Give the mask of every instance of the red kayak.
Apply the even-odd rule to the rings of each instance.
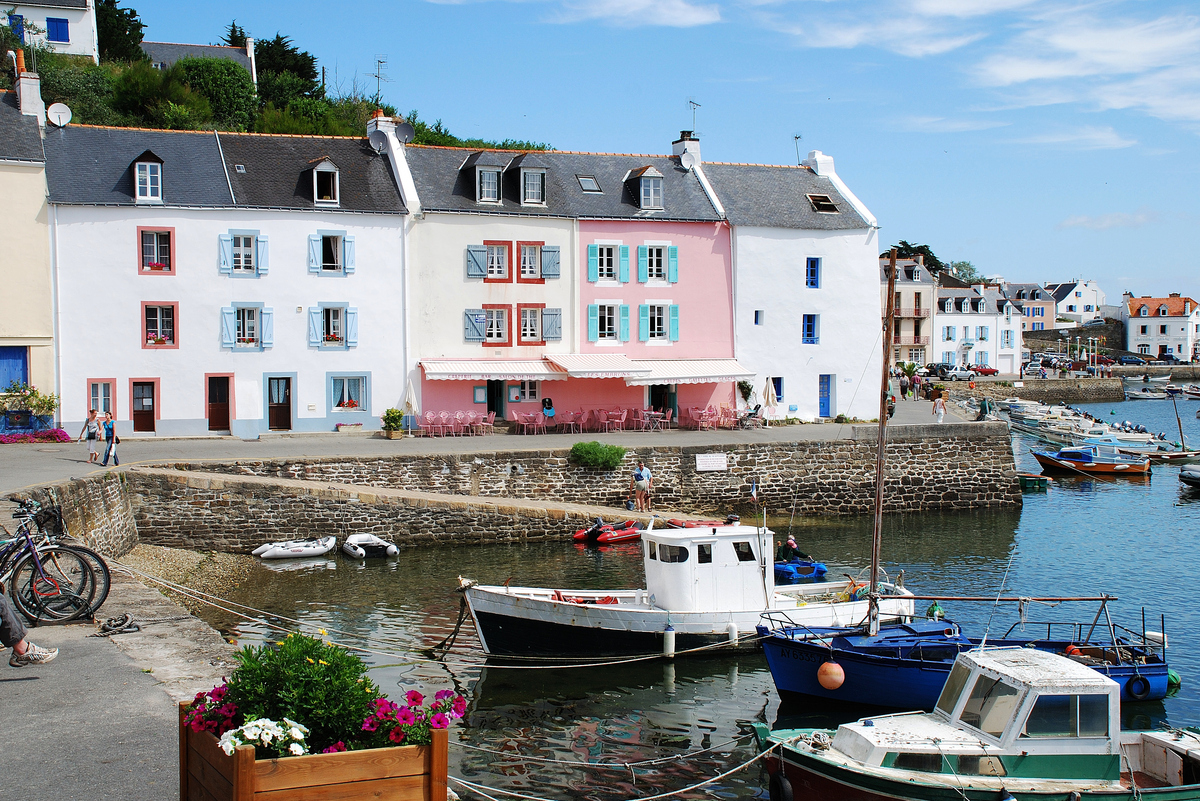
[[[628,520],[617,524],[607,524],[597,517],[595,524],[591,528],[577,530],[573,536],[573,540],[585,542],[599,542],[609,544],[637,540],[643,528],[642,524],[632,520]]]

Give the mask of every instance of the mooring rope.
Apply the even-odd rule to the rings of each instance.
[[[523,761],[564,765],[584,769],[607,769],[626,770],[662,764],[690,758],[740,744],[744,740],[754,737],[754,734],[747,734],[718,745],[689,752],[651,759],[626,762],[583,762],[576,760],[564,760],[531,756],[519,753],[507,752],[461,742],[452,742],[451,745],[470,750],[485,752],[508,759],[519,759]]]

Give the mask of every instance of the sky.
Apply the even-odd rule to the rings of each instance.
[[[881,249],[900,240],[928,244],[943,261],[969,260],[983,273],[1021,282],[1095,278],[1115,304],[1122,293],[1200,295],[1189,239],[1200,223],[1200,5],[1148,0],[383,0],[361,2],[121,0],[139,12],[151,41],[217,43],[231,19],[259,39],[282,33],[319,58],[331,90],[359,85],[374,93],[375,57],[386,55],[384,101],[429,120],[441,119],[456,136],[543,141],[561,150],[668,154],[680,130],[696,128],[706,161],[792,164],[815,148],[833,156],[838,174],[879,219]]]

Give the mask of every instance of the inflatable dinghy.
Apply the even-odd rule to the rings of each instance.
[[[282,559],[321,556],[334,549],[336,545],[336,537],[331,535],[317,539],[305,539],[267,543],[255,549],[252,554],[264,559]]]
[[[360,559],[378,557],[394,556],[398,554],[398,547],[392,543],[386,541],[372,534],[356,534],[347,536],[341,547],[342,552],[351,558]]]

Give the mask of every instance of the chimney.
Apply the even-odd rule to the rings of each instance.
[[[388,117],[382,109],[377,109],[367,123],[367,131],[368,137],[374,130],[380,130],[387,134],[395,135],[397,124],[394,118]],[[405,144],[401,142],[401,147]]]
[[[818,150],[814,150],[809,153],[807,158],[802,162],[802,166],[808,167],[814,171],[817,175],[824,176],[835,175],[834,162],[833,157],[825,154]]]
[[[15,53],[16,57],[17,97],[20,112],[24,115],[35,116],[40,127],[44,127],[46,119],[46,109],[40,93],[40,80],[37,74],[26,71],[23,50],[18,48]]]
[[[680,132],[680,138],[673,143],[673,155],[679,157],[685,152],[690,153],[694,156],[696,164],[702,164],[700,145],[699,139],[695,136],[693,131],[684,130]]]
[[[250,72],[253,84],[257,87],[257,78],[255,52],[255,39],[252,37],[246,37],[245,47],[246,53],[250,61]]]
[[[1169,293],[1168,297],[1173,298],[1180,298],[1181,294],[1177,292],[1173,293]]]

